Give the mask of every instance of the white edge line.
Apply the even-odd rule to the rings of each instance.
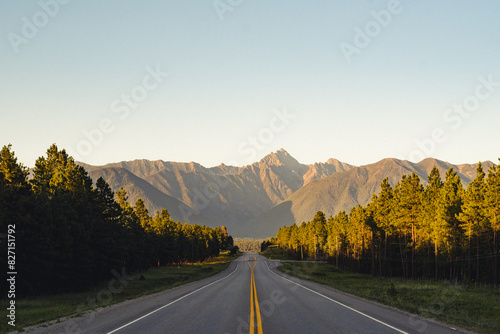
[[[302,285],[277,274],[271,270],[270,269],[268,265],[267,261],[265,261],[267,267],[269,271],[278,277],[297,285],[324,298],[328,300],[338,304],[348,309],[366,317],[383,325],[403,334],[410,334],[408,333],[403,331],[386,323],[381,321],[362,312],[355,309],[335,300],[324,295],[318,292],[306,287]]]
[[[238,263],[237,262],[236,268],[229,274],[228,275],[213,282],[189,293],[163,306],[153,311],[122,326],[118,328],[107,333],[105,334],[111,334],[119,331],[124,328],[128,327],[128,326],[145,318],[171,305],[193,294],[214,284],[229,277],[230,276],[236,271],[238,267]]]

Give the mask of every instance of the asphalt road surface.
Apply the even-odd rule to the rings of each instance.
[[[35,329],[32,333],[42,334],[49,333],[102,333],[107,334],[168,333],[303,333],[309,334],[316,333],[457,333],[460,332],[438,323],[421,318],[342,293],[315,283],[300,280],[287,276],[276,270],[279,261],[268,260],[257,254],[246,253],[231,264],[227,270],[210,278],[195,282],[164,292],[105,308],[84,317],[76,318],[48,327]]]

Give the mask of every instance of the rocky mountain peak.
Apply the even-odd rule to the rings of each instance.
[[[222,224],[228,226],[234,234],[252,219],[266,212],[285,200],[311,180],[324,178],[347,169],[342,166],[351,166],[331,158],[328,162],[311,165],[301,164],[283,148],[267,155],[259,161],[247,166],[237,167],[224,164],[207,168],[195,162],[174,162],[139,160],[109,164],[105,166],[86,166],[93,171],[92,177],[103,176],[111,185],[113,190],[118,190],[122,186],[128,190],[129,198],[133,201],[140,197],[144,199],[151,213],[166,207],[179,221],[207,219],[207,224]],[[179,205],[193,209],[196,217],[183,217]]]
[[[266,156],[260,160],[259,165],[263,164],[269,166],[283,166],[289,169],[294,170],[299,173],[300,172],[304,172],[303,170],[308,168],[306,166],[301,164],[294,158],[284,149],[279,150],[271,153]]]

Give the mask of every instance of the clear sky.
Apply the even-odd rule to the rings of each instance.
[[[208,167],[222,163],[242,165],[258,160],[270,152],[283,148],[303,164],[335,158],[356,165],[372,163],[387,157],[417,161],[429,156],[455,163],[474,163],[480,160],[498,161],[500,151],[500,1],[485,1],[290,1],[238,0],[182,1],[88,1],[50,0],[32,1],[0,1],[0,146],[12,143],[18,159],[29,167],[54,142],[78,160],[93,164],[139,159],[197,162]]]

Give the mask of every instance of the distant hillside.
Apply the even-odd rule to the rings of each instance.
[[[102,176],[109,182],[108,178],[114,177],[108,170],[125,170],[142,181],[141,186],[141,197],[137,190],[131,198],[143,197],[149,209],[154,211],[159,208],[160,201],[160,193],[176,199],[217,224],[228,226],[233,234],[243,228],[248,221],[270,209],[287,198],[304,185],[314,180],[347,170],[353,166],[334,159],[321,163],[310,165],[301,164],[282,149],[266,156],[258,162],[244,167],[235,167],[222,164],[216,167],[207,168],[193,162],[185,163],[158,161],[138,160],[108,164],[100,167],[82,164],[95,178]],[[116,175],[113,180],[113,188],[119,188],[120,184]],[[139,180],[134,179],[133,185],[138,184]]]
[[[254,237],[262,237],[275,235],[277,230],[282,226],[289,226],[295,222],[299,224],[304,221],[310,221],[317,211],[321,210],[328,215],[333,215],[342,210],[348,211],[359,204],[365,205],[370,201],[372,194],[379,192],[381,182],[385,177],[389,177],[389,181],[393,186],[401,179],[402,175],[416,173],[421,179],[423,183],[427,184],[427,175],[435,165],[439,170],[443,180],[447,170],[452,167],[457,171],[464,185],[467,186],[475,176],[476,164],[456,165],[433,159],[426,159],[416,164],[411,162],[394,159],[385,159],[376,163],[364,166],[351,168],[348,171],[310,182],[290,196],[287,200],[261,215],[248,222],[244,231],[246,235]],[[486,170],[494,164],[488,161],[483,163],[483,169]]]
[[[122,187],[126,190],[129,201],[133,206],[139,197],[144,200],[147,207],[151,215],[154,215],[156,211],[160,211],[165,207],[176,221],[185,221],[184,217],[189,217],[189,221],[194,224],[200,224],[214,227],[218,225],[209,219],[196,210],[192,208],[172,197],[163,193],[144,180],[123,168],[114,167],[116,168],[100,168],[89,170],[89,175],[95,182],[99,177],[103,177],[110,186],[114,192]]]
[[[426,159],[418,163],[395,159],[385,159],[373,164],[357,167],[332,159],[324,163],[317,163],[310,165],[301,164],[286,151],[282,149],[266,156],[259,161],[247,166],[239,167],[220,165],[209,169],[195,162],[186,163],[142,160],[127,161],[99,166],[92,166],[81,163],[89,172],[94,181],[101,176],[117,191],[122,185],[127,191],[133,204],[139,197],[143,198],[151,214],[165,207],[176,220],[212,226],[226,225],[233,236],[241,237],[265,238],[275,235],[279,227],[310,220],[319,209],[329,215],[342,210],[349,210],[358,204],[365,205],[370,199],[373,193],[377,193],[382,180],[387,176],[393,185],[400,180],[402,175],[414,172],[426,183],[428,173],[436,165],[443,177],[448,169],[452,167],[457,171],[466,186],[475,176],[476,164],[455,165],[435,159]],[[482,164],[486,171],[493,163],[486,162]]]

